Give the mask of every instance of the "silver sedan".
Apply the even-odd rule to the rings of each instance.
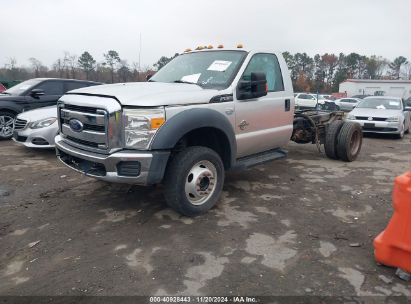
[[[356,98],[342,98],[335,100],[335,104],[339,106],[341,110],[345,111],[349,111],[353,110],[358,103],[362,101],[362,99]]]
[[[404,138],[404,133],[410,132],[411,108],[406,107],[401,98],[395,97],[373,96],[371,97],[367,97],[356,106],[347,116],[347,120],[353,120],[357,122],[362,126],[363,132],[378,133],[386,133],[395,134],[400,138]]]
[[[15,126],[13,134],[13,140],[16,142],[31,148],[53,148],[55,145],[54,139],[58,133],[57,110],[57,106],[51,106],[25,112],[18,115],[15,122]]]

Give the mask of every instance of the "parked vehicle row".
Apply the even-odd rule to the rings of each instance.
[[[59,132],[57,118],[57,106],[41,107],[50,101],[43,99],[44,103],[37,99],[22,109],[43,107],[42,108],[24,112],[18,115],[14,122],[13,140],[30,148],[54,148],[55,144],[54,139]],[[363,131],[367,133],[373,132],[378,133],[390,133],[397,134],[401,139],[410,129],[409,116],[407,107],[411,108],[411,97],[404,101],[402,107],[405,110],[401,117],[402,110],[395,118],[389,117],[382,117],[385,111],[371,112],[377,110],[382,110],[371,107],[371,101],[362,104],[353,112],[348,114],[347,119],[358,121],[363,128]],[[334,100],[328,99],[332,95],[318,94],[318,103],[317,100],[317,94],[307,93],[294,93],[296,106],[298,102],[301,108],[316,108],[322,110],[333,110],[351,111],[355,108],[365,99],[376,98],[372,96],[366,95],[357,97],[343,98]],[[75,87],[81,88],[87,86],[98,85],[99,83],[66,79],[33,79],[28,81],[24,82],[3,94],[7,96],[24,96],[24,94],[18,94],[17,91],[23,91],[26,86],[31,95],[36,93],[35,88],[40,90],[43,88],[53,86],[61,87],[62,82],[66,90]],[[12,117],[4,114],[0,117],[0,134],[5,135],[9,138],[12,127]],[[49,89],[41,95],[42,92],[37,91],[42,97],[53,91]],[[391,102],[402,101],[398,98],[392,98]],[[6,112],[11,109],[3,106],[1,109]],[[390,100],[390,97],[381,97],[382,100]],[[376,106],[384,106],[384,102]],[[36,84],[43,84],[43,86],[36,86]],[[5,98],[8,102],[11,98]],[[47,86],[44,85],[47,81]]]
[[[12,138],[16,116],[20,113],[39,108],[56,105],[59,98],[67,92],[75,89],[102,84],[97,82],[69,79],[37,78],[22,82],[0,93],[0,139]],[[26,127],[30,126],[27,121]]]

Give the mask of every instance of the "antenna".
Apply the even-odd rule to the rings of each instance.
[[[139,73],[141,70],[141,58],[142,42],[142,37],[141,32],[140,32],[139,51],[139,59],[138,63],[139,69]]]

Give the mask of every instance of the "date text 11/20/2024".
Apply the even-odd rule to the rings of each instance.
[[[192,297],[188,296],[154,296],[149,299],[150,303],[255,303],[259,302],[255,297],[229,296],[231,297],[219,296],[215,297],[211,296],[196,296]]]

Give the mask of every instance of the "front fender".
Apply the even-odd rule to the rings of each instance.
[[[151,150],[165,150],[174,148],[180,139],[189,132],[199,128],[210,127],[217,129],[223,132],[227,138],[230,146],[231,158],[231,164],[235,163],[237,149],[235,135],[233,128],[229,120],[222,114],[214,110],[202,108],[196,108],[194,109],[187,109],[175,115],[162,126],[158,131],[151,146]]]
[[[1,101],[0,104],[0,111],[9,111],[17,113],[19,113],[23,112],[23,106],[16,103],[17,102],[9,101]]]

